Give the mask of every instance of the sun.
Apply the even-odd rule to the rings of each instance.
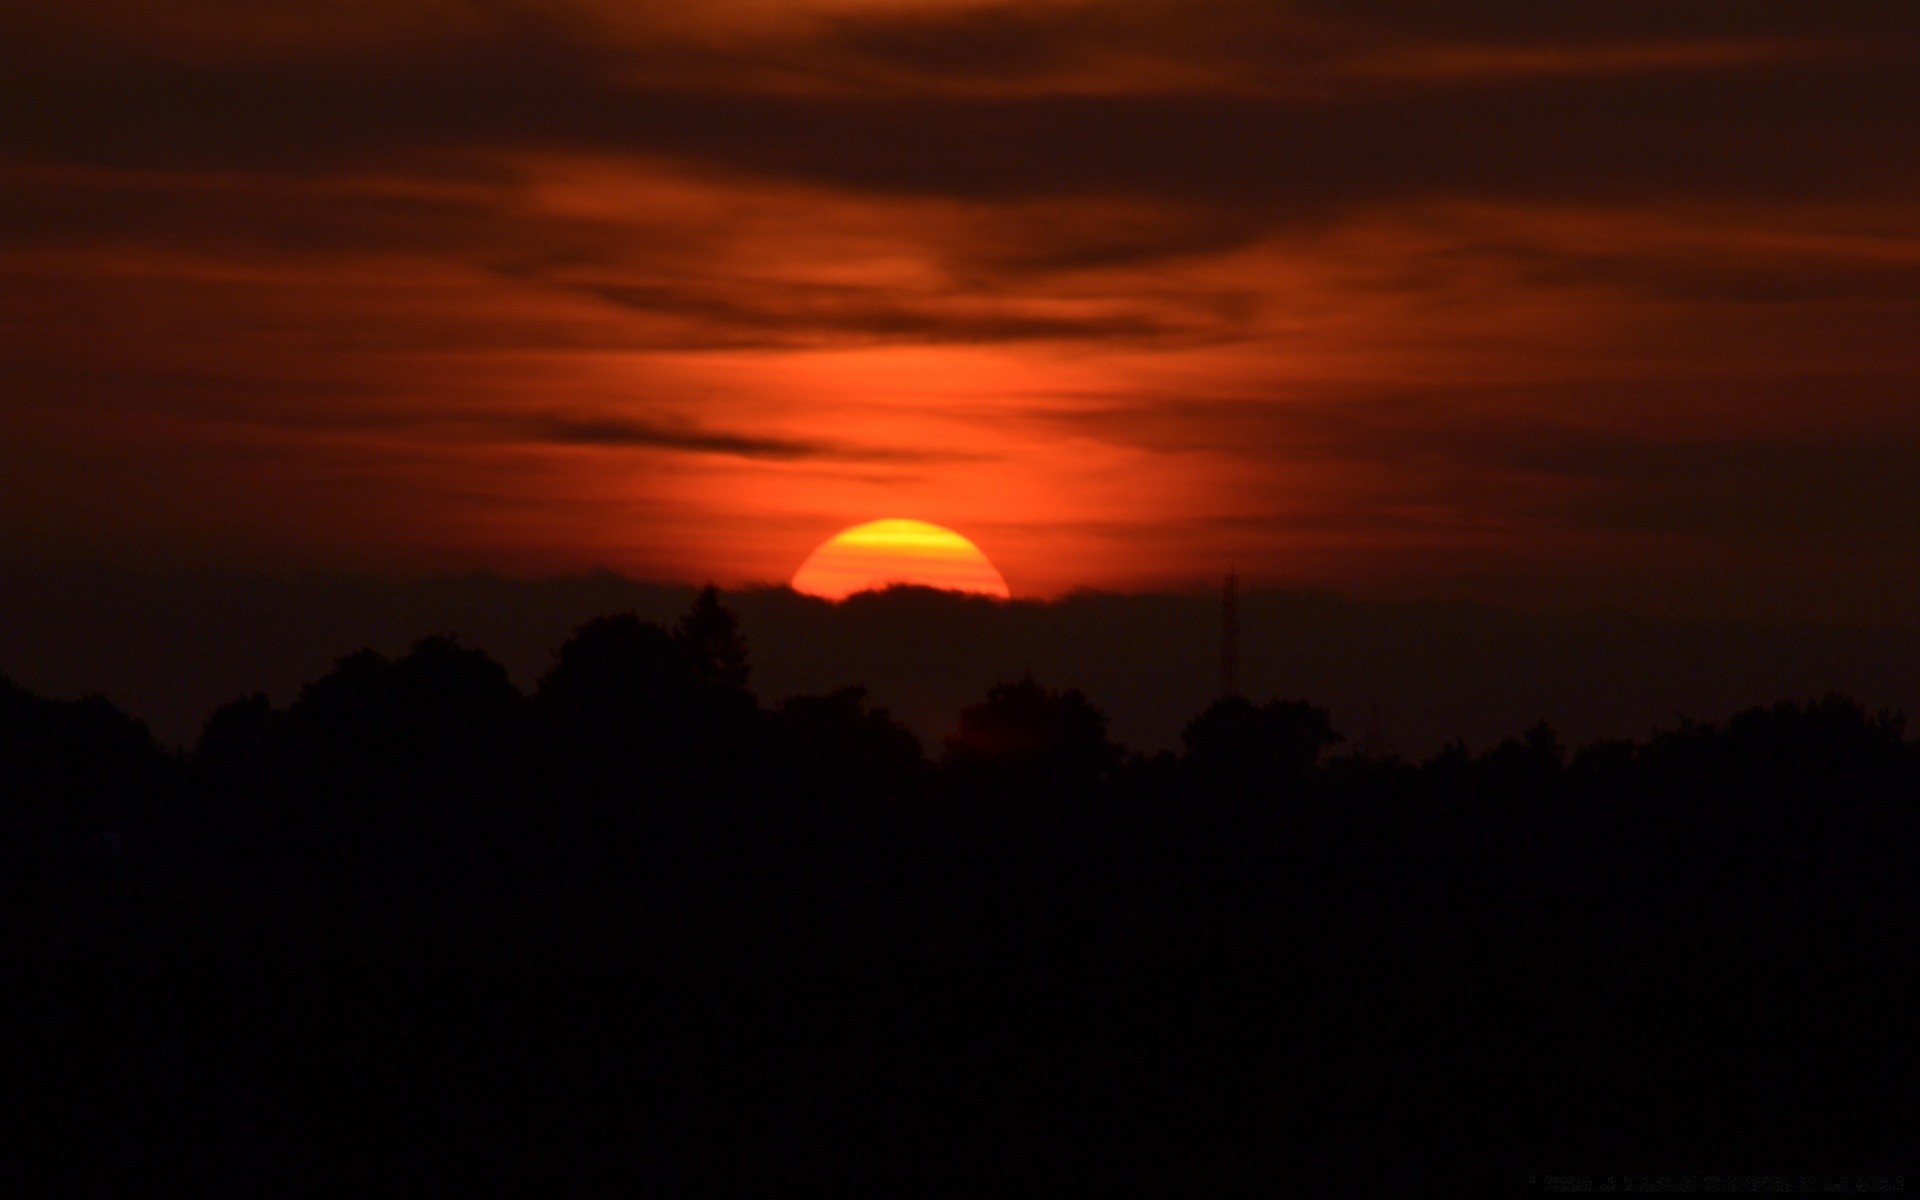
[[[1011,598],[1006,582],[985,555],[969,539],[950,529],[918,520],[884,519],[846,528],[815,549],[794,575],[790,585],[795,591],[836,601],[858,592],[902,584]]]

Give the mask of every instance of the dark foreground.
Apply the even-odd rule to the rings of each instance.
[[[1420,765],[1342,750],[1319,709],[1225,700],[1194,721],[1181,757],[1127,757],[1079,695],[1011,684],[968,711],[937,763],[857,693],[756,704],[731,622],[709,599],[672,632],[617,618],[584,627],[530,698],[480,653],[432,640],[401,661],[353,657],[284,711],[247,699],[218,713],[191,756],[167,756],[105,703],[53,704],[0,683],[0,763],[16,1018],[9,1086],[30,1116],[10,1132],[12,1170],[66,1187],[179,1179],[262,1194],[605,1183],[700,1191],[731,1182],[1170,1187],[1223,1183],[1523,1183],[1532,1173],[1902,1171],[1914,1152],[1915,862],[1920,756],[1897,722],[1839,700],[1776,707],[1567,755],[1544,728],[1475,757],[1457,749]]]

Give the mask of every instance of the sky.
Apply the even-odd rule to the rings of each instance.
[[[663,582],[779,583],[835,530],[886,517],[946,524],[980,545],[1017,597],[1196,588],[1235,568],[1250,585],[1695,617],[1920,625],[1920,6],[1874,2],[1650,2],[1158,0],[618,0],[67,0],[0,13],[0,555],[16,560],[266,571],[574,573],[600,567]]]

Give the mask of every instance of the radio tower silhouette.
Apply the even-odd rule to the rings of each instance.
[[[1221,693],[1224,698],[1239,695],[1238,678],[1238,643],[1239,639],[1238,574],[1231,570],[1225,580],[1223,595],[1223,616],[1221,662]]]

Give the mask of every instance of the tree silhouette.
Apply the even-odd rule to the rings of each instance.
[[[129,838],[166,789],[169,764],[142,724],[97,695],[69,703],[43,699],[0,675],[0,865],[4,865],[8,886],[48,886],[94,878],[121,854]]]
[[[928,765],[919,743],[912,733],[891,719],[886,709],[871,706],[865,688],[851,685],[823,696],[794,696],[783,702],[777,711],[776,729],[783,748],[783,765],[795,783],[808,791],[841,795],[898,795],[922,781]]]
[[[1199,786],[1237,795],[1271,795],[1299,788],[1318,764],[1324,751],[1345,740],[1332,726],[1329,712],[1306,703],[1273,700],[1257,706],[1240,696],[1221,697],[1185,728],[1182,736],[1188,766]]]
[[[983,703],[961,710],[957,733],[945,740],[947,766],[964,773],[992,771],[1025,784],[1083,791],[1105,783],[1119,767],[1124,753],[1107,738],[1107,717],[1076,689],[1058,693],[1040,686],[1030,676],[1017,683],[994,685]]]
[[[688,645],[658,625],[628,613],[598,618],[582,625],[558,651],[554,666],[541,678],[535,696],[540,703],[571,716],[603,723],[672,721],[688,710],[702,683]]]
[[[340,660],[332,672],[308,685],[278,720],[256,698],[230,705],[210,721],[197,756],[211,786],[228,788],[220,805],[230,811],[238,804],[253,808],[254,853],[295,846],[303,869],[333,876],[345,871],[381,886],[410,885],[436,872],[461,869],[505,804],[517,748],[522,697],[501,666],[479,651],[437,636],[422,640],[396,661],[366,649]],[[273,779],[259,779],[261,755],[278,757]],[[236,784],[251,794],[234,795]]]
[[[734,614],[721,604],[717,588],[710,583],[701,591],[689,612],[683,616],[676,628],[676,635],[688,648],[696,673],[713,689],[730,693],[745,693],[750,673],[745,642]]]
[[[749,671],[736,621],[709,587],[672,631],[629,612],[588,621],[561,647],[534,694],[533,714],[541,768],[531,786],[550,795],[552,834],[575,869],[604,877],[635,871],[657,880],[744,870],[747,857],[765,857],[765,821],[741,815],[748,807],[770,803],[762,784],[772,750],[764,713],[744,686]]]
[[[1482,778],[1482,787],[1498,794],[1537,801],[1550,794],[1560,783],[1568,755],[1557,732],[1543,721],[1525,731],[1519,738],[1508,738],[1486,754],[1477,765]]]

